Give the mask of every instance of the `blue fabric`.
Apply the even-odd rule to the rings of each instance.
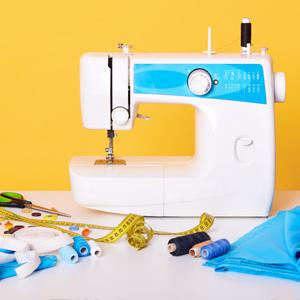
[[[23,264],[19,264],[17,261],[13,261],[8,263],[2,264],[0,264],[0,280],[10,277],[16,276],[17,275],[15,271],[16,268],[22,265]],[[40,257],[41,261],[40,265],[38,267],[35,271],[53,267],[56,265],[57,261],[57,260],[56,256],[52,255],[50,256],[42,256]]]
[[[231,271],[259,275],[271,276],[300,281],[300,205],[289,211],[280,211],[277,215],[258,226],[232,244],[231,251],[224,255],[206,262],[204,265],[215,268],[217,272]]]

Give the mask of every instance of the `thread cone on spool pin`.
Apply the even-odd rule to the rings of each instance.
[[[209,235],[205,232],[198,232],[192,234],[181,236],[174,238],[170,239],[168,243],[168,250],[170,254],[174,256],[178,256],[186,254],[188,254],[190,249],[196,244],[206,241],[210,239]]]

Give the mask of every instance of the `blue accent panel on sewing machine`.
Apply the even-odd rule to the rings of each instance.
[[[266,97],[263,68],[260,64],[134,64],[134,93],[141,94],[180,96],[202,98],[208,98],[218,100],[227,100],[238,101],[262,104],[266,104]],[[188,83],[188,75],[196,69],[203,69],[210,73],[213,82],[218,84],[213,84],[212,88],[208,94],[201,96],[195,95],[189,90]]]

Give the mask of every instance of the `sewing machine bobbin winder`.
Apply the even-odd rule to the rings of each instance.
[[[121,45],[123,53],[86,53],[81,58],[80,76],[81,92],[81,106],[83,123],[86,128],[107,130],[109,144],[106,157],[74,157],[70,163],[71,186],[75,200],[82,205],[90,208],[120,213],[134,213],[151,216],[197,216],[206,211],[216,216],[267,216],[271,207],[274,190],[275,160],[274,101],[283,102],[285,98],[285,73],[273,73],[271,60],[266,48],[262,48],[260,53],[251,53],[251,24],[249,19],[244,18],[241,25],[241,53],[231,54],[217,54],[212,50],[210,27],[208,34],[208,49],[203,54],[197,53],[180,54],[174,53],[131,54],[128,45]],[[113,142],[116,130],[129,130],[133,128],[139,103],[148,103],[189,104],[195,107],[196,112],[195,145],[195,155],[191,157],[133,157],[115,158],[113,150]]]

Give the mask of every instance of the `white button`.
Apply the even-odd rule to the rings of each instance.
[[[112,119],[115,124],[119,126],[122,126],[126,124],[129,119],[129,113],[127,109],[123,107],[116,107],[112,112]]]

